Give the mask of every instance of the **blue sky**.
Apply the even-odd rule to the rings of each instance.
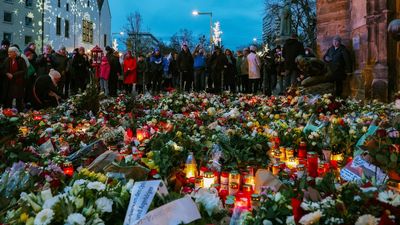
[[[193,16],[191,11],[195,10],[213,13],[213,22],[219,21],[223,32],[222,37],[223,45],[228,48],[235,49],[239,46],[242,46],[251,43],[255,37],[261,42],[262,32],[262,21],[264,0],[109,0],[112,17],[112,32],[120,32],[126,23],[126,18],[129,13],[137,11],[141,13],[143,20],[143,26],[144,30],[148,30],[158,38],[164,41],[168,41],[172,35],[181,29],[186,28],[192,31],[197,40],[198,34],[203,34],[209,37],[209,16],[205,15],[199,16]]]

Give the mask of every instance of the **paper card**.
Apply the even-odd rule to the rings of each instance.
[[[279,191],[280,187],[282,186],[282,182],[277,178],[274,176],[273,176],[271,172],[265,169],[258,169],[256,173],[255,182],[255,193],[261,193],[263,189],[270,189],[274,191]]]
[[[131,193],[131,197],[127,212],[124,221],[124,225],[132,225],[144,217],[154,197],[160,186],[165,188],[165,184],[160,180],[153,180],[151,181],[136,182],[132,188]]]
[[[320,122],[322,121],[317,120],[315,115],[312,115],[312,116],[307,123],[303,130],[304,134],[305,133],[309,132],[307,131],[316,132],[324,127],[327,124],[324,122]]]
[[[170,225],[187,224],[191,222],[201,218],[200,212],[198,210],[197,206],[192,199],[189,196],[173,201],[169,203],[151,211],[143,218],[136,223],[131,224],[134,225],[153,225],[157,224]]]
[[[38,150],[40,154],[44,154],[42,155],[47,156],[51,153],[54,152],[54,147],[51,141],[51,139],[48,140],[44,143],[41,145],[40,146]]]
[[[387,177],[380,168],[378,168],[374,165],[368,162],[360,155],[358,156],[357,156],[343,168],[341,169],[340,174],[340,175],[344,180],[357,182],[358,184],[362,184],[362,178],[364,177],[369,180],[372,180],[375,176],[375,170],[376,172],[376,176],[375,180],[378,185],[383,184],[387,179]]]

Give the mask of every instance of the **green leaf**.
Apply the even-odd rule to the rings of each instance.
[[[377,161],[381,164],[384,165],[388,164],[388,159],[384,156],[386,155],[381,154],[377,154],[376,157]]]
[[[393,162],[397,162],[398,158],[397,154],[395,153],[391,153],[390,158],[391,161]]]

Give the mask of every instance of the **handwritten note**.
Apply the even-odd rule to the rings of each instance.
[[[124,221],[124,225],[132,225],[144,217],[155,195],[161,184],[163,185],[162,180],[153,180],[155,181],[150,181],[136,182],[132,188],[131,193],[131,197],[127,212]]]
[[[159,224],[170,225],[187,224],[191,222],[201,218],[201,216],[196,205],[190,197],[186,195],[186,197],[173,201],[169,203],[151,211],[145,215],[146,216],[139,221],[134,225],[150,225]]]
[[[340,175],[344,180],[357,182],[358,184],[362,184],[362,179],[365,178],[370,180],[374,178],[376,180],[377,184],[381,184],[385,182],[386,178],[386,176],[381,169],[363,159],[363,157],[359,155],[354,158],[353,161],[348,163],[345,167],[341,169],[340,174]]]

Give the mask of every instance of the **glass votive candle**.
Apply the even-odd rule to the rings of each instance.
[[[203,187],[205,188],[209,188],[213,185],[215,180],[214,177],[214,173],[212,172],[207,172],[204,174],[203,181]]]
[[[293,157],[294,157],[294,152],[293,148],[289,147],[287,147],[286,150],[286,158],[289,159]]]
[[[239,175],[238,171],[234,170],[230,172],[229,177],[229,184],[234,183],[240,184],[240,173]]]
[[[229,186],[229,195],[234,195],[232,196],[236,195],[239,190],[239,186],[238,183],[232,182],[231,182]]]
[[[280,165],[276,163],[272,166],[272,174],[276,176],[277,175],[279,174],[280,169]]]
[[[297,176],[298,178],[302,178],[304,176],[305,170],[305,165],[303,164],[299,164],[299,166],[298,164],[296,168],[297,170]]]
[[[315,152],[308,152],[307,155],[307,165],[308,175],[311,177],[316,178],[318,175],[318,154]]]

